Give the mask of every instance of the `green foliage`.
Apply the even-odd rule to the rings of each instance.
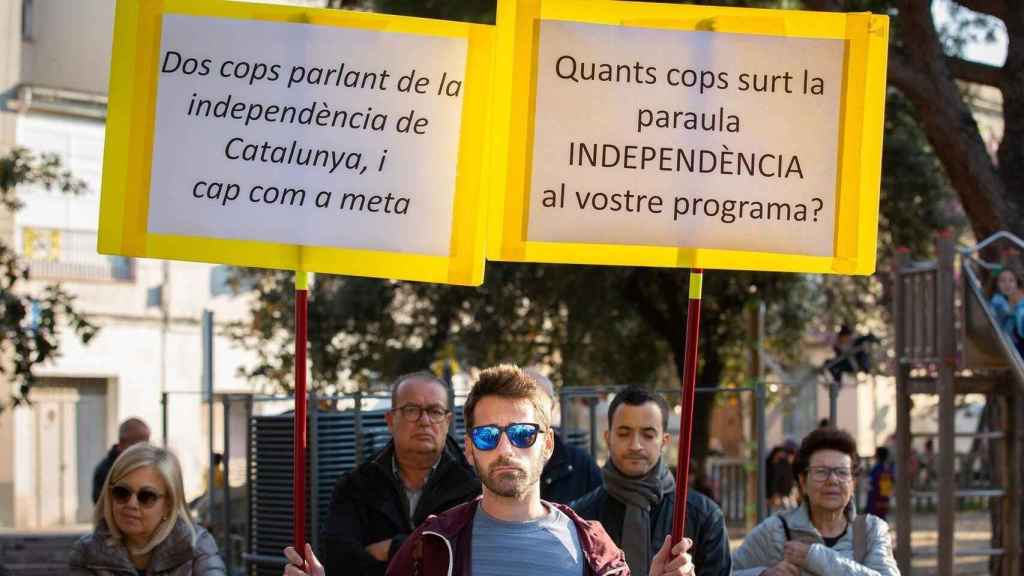
[[[29,391],[35,380],[33,368],[56,358],[59,353],[59,334],[62,323],[66,323],[84,343],[88,343],[99,330],[74,308],[74,297],[58,285],[43,286],[39,294],[30,294],[18,284],[28,279],[28,270],[10,246],[0,243],[0,373],[14,381],[18,389],[12,393],[9,404],[16,406],[28,402]],[[22,205],[17,196],[17,186],[33,184],[76,195],[84,190],[85,184],[63,169],[58,156],[50,154],[36,155],[22,148],[15,148],[7,156],[0,158],[0,204],[10,211],[16,211]],[[0,400],[0,412],[7,406]]]

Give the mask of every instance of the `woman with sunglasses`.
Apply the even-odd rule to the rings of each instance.
[[[95,509],[93,532],[83,537],[73,545],[69,561],[70,573],[75,576],[224,576],[226,571],[212,536],[202,528],[194,525],[185,506],[181,469],[177,458],[167,450],[143,442],[128,448],[117,459],[108,474]]]
[[[806,574],[821,576],[898,576],[899,572],[892,551],[888,525],[884,520],[872,515],[857,515],[852,502],[858,467],[857,442],[846,432],[830,427],[816,429],[803,440],[793,464],[793,472],[797,482],[802,502],[799,507],[768,518],[753,530],[733,555],[734,576],[800,576]]]

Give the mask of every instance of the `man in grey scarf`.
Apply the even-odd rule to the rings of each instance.
[[[604,485],[570,505],[584,519],[600,521],[615,543],[624,550],[627,562],[633,574],[646,574],[651,560],[671,531],[675,494],[675,481],[662,456],[665,447],[669,445],[668,422],[669,406],[662,396],[640,388],[629,388],[616,395],[609,406],[608,425],[605,437],[610,456],[602,471]],[[683,534],[694,542],[693,559],[697,576],[726,576],[731,574],[731,560],[724,517],[717,505],[707,497],[692,489],[688,491],[686,522]]]

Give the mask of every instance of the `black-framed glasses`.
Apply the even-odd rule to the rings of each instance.
[[[140,507],[148,509],[155,505],[164,495],[148,488],[142,488],[136,492],[125,486],[121,485],[115,485],[110,490],[112,498],[117,504],[122,505],[126,504],[135,496]]]
[[[808,468],[808,474],[811,479],[819,483],[824,482],[834,476],[838,481],[843,482],[851,480],[853,476],[853,472],[851,468],[847,467],[838,467],[814,466]]]
[[[504,427],[494,425],[478,426],[471,429],[471,439],[477,450],[488,451],[495,449],[499,443],[503,432],[515,448],[529,448],[535,443],[539,434],[544,433],[536,423],[512,423]]]
[[[410,422],[418,422],[425,412],[432,423],[441,423],[451,411],[438,406],[428,406],[426,407],[414,404],[407,404],[393,410],[400,413],[405,421]]]

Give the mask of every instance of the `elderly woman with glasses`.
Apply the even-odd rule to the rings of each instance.
[[[857,442],[847,433],[830,427],[816,429],[803,440],[793,464],[794,475],[797,479],[802,502],[799,507],[768,518],[753,530],[732,556],[735,576],[799,576],[807,574],[818,576],[898,576],[899,572],[893,556],[888,525],[883,519],[870,515],[857,515],[852,501],[858,466]]]
[[[74,576],[94,575],[99,576],[225,576],[225,565],[218,555],[216,543],[208,532],[193,524],[185,505],[181,469],[177,458],[167,450],[144,443],[127,448],[117,459],[108,474],[95,509],[93,532],[83,537],[74,544],[69,558],[70,574]]]

